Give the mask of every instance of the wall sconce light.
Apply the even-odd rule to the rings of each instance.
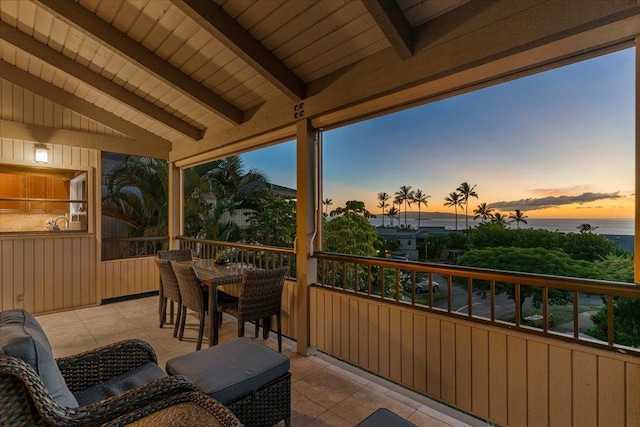
[[[39,144],[34,146],[35,162],[38,163],[44,163],[44,164],[48,163],[48,149],[46,145],[42,144]]]

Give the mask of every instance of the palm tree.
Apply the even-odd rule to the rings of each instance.
[[[382,209],[382,227],[384,227],[384,217],[386,212],[386,208],[390,206],[387,202],[390,198],[391,197],[388,193],[384,192],[381,192],[377,194],[377,195],[379,202],[380,203],[376,206]]]
[[[399,212],[395,206],[395,203],[394,203],[387,213],[388,218],[389,217],[391,224],[392,228],[393,226],[393,219],[396,218]]]
[[[395,193],[396,199],[400,204],[404,203],[405,223],[405,227],[407,227],[407,205],[411,206],[412,199],[414,194],[411,190],[411,186],[401,186],[399,190]]]
[[[422,190],[418,189],[414,192],[412,199],[413,202],[417,203],[418,207],[419,214],[418,217],[418,229],[420,228],[421,214],[421,205],[423,205],[427,208],[427,199],[431,197],[427,195],[423,194]]]
[[[519,223],[522,222],[526,224],[527,224],[526,218],[528,218],[528,216],[524,215],[524,212],[516,208],[515,213],[511,213],[509,214],[509,218],[514,220],[511,222],[516,222],[517,228],[518,230],[519,228]]]
[[[483,203],[479,204],[477,208],[472,212],[477,215],[474,216],[474,220],[479,218],[482,217],[482,223],[485,223],[487,219],[492,218],[494,209],[488,206],[487,205],[487,204],[483,202]]]
[[[325,216],[327,215],[328,207],[332,205],[332,199],[328,198],[325,198],[322,202],[325,208]]]
[[[463,200],[461,194],[457,192],[452,192],[448,195],[450,196],[445,197],[445,202],[444,206],[450,207],[453,206],[455,210],[455,230],[457,230],[457,208],[463,204]]]
[[[503,226],[506,226],[506,222],[507,218],[506,215],[503,214],[499,212],[496,212],[493,216],[491,223],[499,224]]]
[[[465,221],[466,225],[465,229],[469,230],[468,229],[468,202],[470,197],[478,198],[477,194],[474,190],[477,185],[470,186],[467,182],[463,182],[457,189],[461,196],[465,206]]]

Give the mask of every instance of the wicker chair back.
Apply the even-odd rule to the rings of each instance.
[[[206,307],[203,289],[194,269],[191,265],[171,262],[171,266],[175,274],[182,299],[183,305],[188,308],[199,313],[204,313]]]
[[[163,250],[157,252],[158,258],[167,260],[180,262],[183,261],[189,261],[193,259],[191,249],[181,249],[179,250]]]
[[[163,292],[164,296],[173,300],[181,304],[182,299],[175,274],[171,266],[171,260],[156,258],[154,259],[159,270],[161,281],[161,286],[163,286]]]

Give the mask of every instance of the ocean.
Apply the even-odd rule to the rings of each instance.
[[[574,218],[556,219],[549,219],[527,218],[527,224],[520,223],[520,228],[542,229],[567,233],[571,232],[575,233],[579,232],[578,227],[582,224],[588,223],[593,227],[597,227],[594,232],[596,234],[611,235],[634,235],[634,218],[610,218],[606,219],[600,218],[578,219]],[[455,218],[449,218],[427,219],[422,218],[420,222],[420,226],[437,227],[444,227],[449,230],[455,230]],[[379,215],[378,217],[369,220],[371,224],[379,227],[383,221]],[[465,226],[464,216],[458,218],[458,230],[463,230]],[[417,219],[407,218],[407,224],[417,228],[418,223]],[[469,226],[474,227],[482,222],[469,219]],[[507,225],[510,228],[516,229],[516,223]],[[385,225],[389,225],[389,218],[385,217],[384,220]],[[399,224],[397,219],[392,223],[397,226]],[[400,224],[404,224],[404,218],[402,218]]]

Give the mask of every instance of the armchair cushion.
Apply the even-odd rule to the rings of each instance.
[[[134,369],[104,382],[75,393],[75,397],[80,406],[84,406],[99,402],[108,398],[119,395],[129,390],[143,386],[156,380],[168,376],[156,363],[149,362]]]
[[[74,408],[78,406],[78,402],[67,386],[65,380],[60,371],[52,352],[50,343],[40,325],[30,313],[22,309],[13,309],[0,312],[0,354],[18,358],[29,364],[39,376],[56,403],[64,407]]]

